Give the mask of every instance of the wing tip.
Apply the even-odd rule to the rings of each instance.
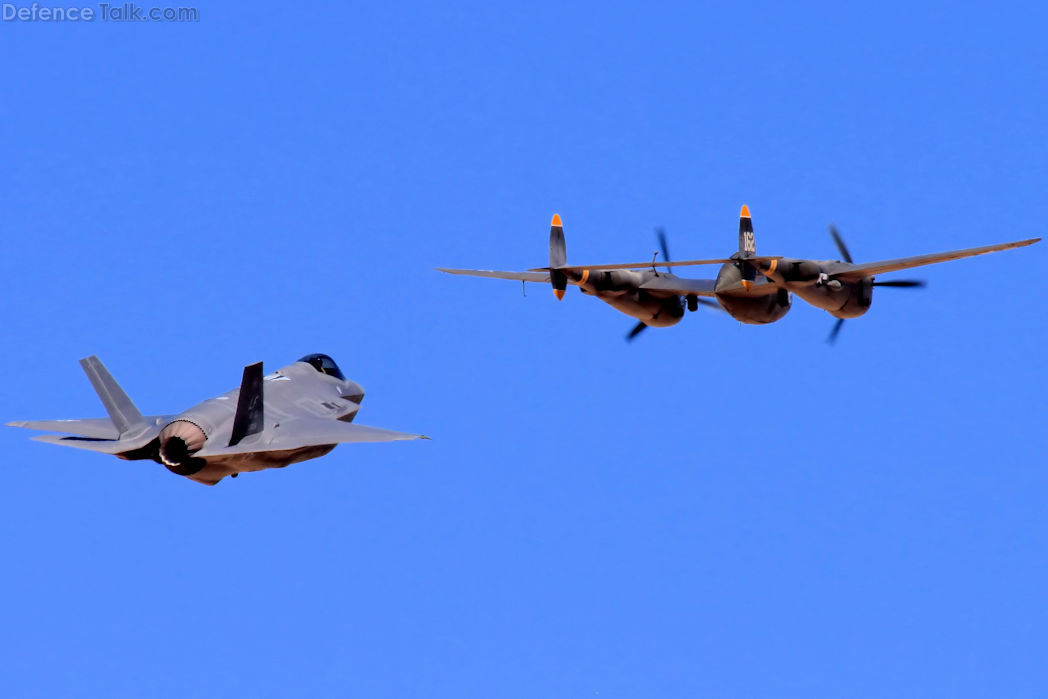
[[[751,218],[750,212],[748,206],[744,204],[740,210],[740,218]]]
[[[552,217],[551,222],[551,227],[562,227],[562,223],[561,218],[556,212]]]

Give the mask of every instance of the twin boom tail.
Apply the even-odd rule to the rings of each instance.
[[[566,265],[566,246],[561,219],[558,214],[554,214],[551,221],[549,248],[550,279],[554,294],[559,301],[564,298],[567,283],[567,278],[564,272],[558,269]]]

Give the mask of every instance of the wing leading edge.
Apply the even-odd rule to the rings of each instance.
[[[86,419],[45,420],[27,421],[13,421],[5,424],[9,426],[51,432],[57,432],[94,439],[106,439],[115,440],[119,438],[119,432],[109,418],[90,418]]]
[[[220,443],[208,444],[193,456],[202,458],[231,454],[285,450],[313,446],[349,443],[386,442],[429,438],[423,435],[400,432],[329,419],[299,418],[281,422],[277,427],[267,429],[258,435],[249,437],[234,445],[223,447]]]
[[[437,268],[438,271],[458,275],[515,280],[527,282],[544,283],[550,283],[550,276],[548,272],[523,272],[488,270],[481,270]]]
[[[1027,246],[1039,242],[1042,238],[1034,238],[1025,240],[931,254],[859,264],[845,271],[829,275],[833,278],[844,280],[852,280],[890,272],[949,261]]]

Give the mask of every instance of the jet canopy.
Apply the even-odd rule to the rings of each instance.
[[[301,358],[297,361],[309,364],[320,372],[344,381],[347,379],[333,359],[329,355],[318,353],[312,353]]]

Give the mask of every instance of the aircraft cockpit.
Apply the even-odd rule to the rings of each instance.
[[[346,380],[345,376],[331,357],[325,354],[315,353],[303,357],[297,361],[309,364],[320,372],[344,381]]]

